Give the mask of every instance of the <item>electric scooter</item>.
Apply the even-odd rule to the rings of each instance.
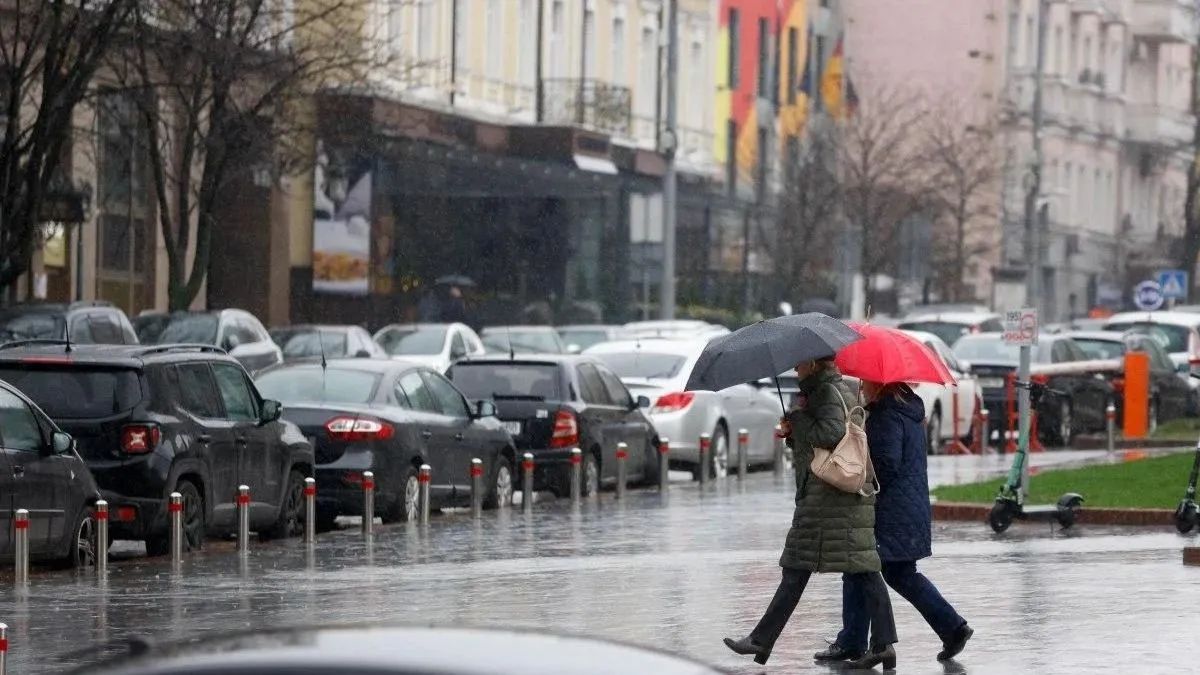
[[[1028,492],[1028,485],[1023,483],[1025,464],[1028,460],[1028,442],[1020,444],[1016,453],[1006,481],[1002,486],[989,515],[988,522],[995,533],[1003,533],[1015,519],[1031,520],[1036,519],[1056,520],[1063,529],[1070,528],[1075,522],[1079,506],[1084,502],[1083,496],[1077,493],[1067,493],[1061,496],[1056,504],[1031,506],[1025,504],[1024,499]],[[1036,407],[1046,391],[1045,384],[1017,382],[1017,387],[1029,388],[1031,409]]]
[[[1179,532],[1185,534],[1189,532],[1200,523],[1200,508],[1196,501],[1196,490],[1198,478],[1200,474],[1200,441],[1198,441],[1193,464],[1190,474],[1184,498],[1180,503],[1175,513],[1175,523]]]

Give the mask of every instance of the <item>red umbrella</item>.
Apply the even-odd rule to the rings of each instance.
[[[882,383],[911,382],[924,382],[942,385],[956,383],[955,379],[940,357],[930,348],[919,340],[897,329],[856,322],[848,322],[849,326],[861,334],[864,339],[852,343],[840,350],[835,357],[835,363],[843,374],[861,379]]]

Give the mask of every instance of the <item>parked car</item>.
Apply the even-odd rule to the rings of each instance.
[[[553,354],[567,354],[567,346],[554,328],[549,326],[520,325],[518,326],[495,326],[487,327],[482,330],[481,336],[485,349],[490,353]]]
[[[1150,391],[1148,420],[1152,431],[1157,427],[1158,422],[1186,416],[1193,413],[1195,402],[1192,391],[1187,382],[1178,376],[1177,369],[1160,343],[1151,336],[1136,332],[1125,334],[1109,331],[1079,332],[1068,334],[1091,359],[1123,359],[1128,351],[1139,351],[1148,354],[1150,369]],[[1123,409],[1125,377],[1118,374],[1110,378],[1114,388],[1115,400],[1119,418]]]
[[[1106,425],[1105,410],[1113,395],[1113,387],[1106,377],[1097,372],[1081,372],[1072,374],[1035,375],[1033,379],[1045,385],[1046,389],[1037,406],[1039,438],[1049,445],[1067,445],[1077,433],[1103,430]],[[955,345],[953,352],[962,362],[969,362],[983,392],[984,405],[989,411],[990,427],[1003,433],[1006,428],[1006,377],[1017,369],[1020,347],[1004,343],[1001,333],[984,333],[965,336]],[[1064,335],[1043,335],[1031,354],[1032,364],[1058,364],[1091,360],[1073,339]]]
[[[983,407],[982,395],[976,378],[967,365],[962,364],[945,342],[934,334],[918,331],[904,331],[925,344],[940,357],[957,381],[954,386],[943,386],[925,383],[915,385],[913,389],[922,399],[925,404],[926,440],[928,451],[932,454],[939,453],[945,442],[955,438],[954,410],[956,398],[958,419],[957,429],[959,441],[967,442],[971,440],[975,416]]]
[[[157,344],[159,336],[171,322],[171,313],[162,311],[146,310],[139,313],[131,322],[141,344]]]
[[[958,340],[964,335],[1004,331],[1000,315],[992,312],[944,312],[931,314],[911,314],[897,324],[898,329],[932,333],[953,348]]]
[[[128,318],[121,309],[102,301],[84,301],[67,304],[43,303],[20,304],[0,310],[0,339],[9,340],[43,339],[56,340],[69,340],[73,343],[84,344],[139,344],[138,336]]]
[[[902,319],[907,320],[918,317],[947,313],[989,314],[993,312],[988,306],[978,303],[949,303],[932,303],[915,305],[903,315]]]
[[[1130,312],[1114,315],[1104,326],[1104,330],[1148,335],[1160,344],[1170,357],[1176,369],[1177,375],[1189,386],[1193,403],[1193,414],[1200,414],[1200,378],[1190,377],[1190,362],[1200,358],[1200,314],[1183,311],[1162,311],[1158,312]]]
[[[454,627],[349,626],[272,629],[193,639],[176,644],[159,644],[130,639],[117,655],[109,649],[73,673],[93,675],[148,675],[284,673],[304,675],[522,675],[529,673],[553,673],[563,675],[598,675],[616,673],[652,673],[656,675],[719,675],[724,672],[665,652],[613,642],[528,631]]]
[[[512,359],[506,357],[464,360],[451,367],[448,375],[469,398],[494,399],[500,419],[514,439],[519,453],[532,452],[535,461],[534,490],[552,490],[559,496],[569,494],[570,449],[577,447],[583,451],[583,494],[595,494],[603,484],[615,479],[617,443],[628,444],[627,476],[630,481],[654,482],[658,480],[657,433],[643,411],[650,401],[633,395],[603,363],[591,357],[564,355],[530,355]]]
[[[433,508],[470,505],[471,459],[483,460],[488,488],[484,506],[492,507],[511,504],[516,453],[513,440],[495,417],[495,408],[490,400],[470,402],[442,375],[418,363],[395,360],[334,359],[323,369],[318,362],[287,364],[258,375],[257,384],[264,393],[284,401],[284,418],[298,425],[315,449],[316,461],[318,528],[329,529],[338,515],[362,515],[362,472],[373,471],[376,484],[376,512],[387,522],[414,520],[418,509],[418,468],[425,463],[431,465],[430,499]]]
[[[93,506],[101,496],[92,474],[76,452],[74,439],[55,424],[35,402],[9,383],[0,381],[0,429],[2,433],[2,451],[0,455],[0,489],[5,503],[0,510],[0,559],[10,561],[14,558],[13,520],[16,509],[27,509],[29,513],[29,543],[31,560],[48,561],[66,567],[82,567],[95,564],[95,520]]]
[[[736,464],[736,457],[730,450],[740,427],[749,430],[748,466],[771,464],[774,456],[774,430],[783,412],[773,381],[759,386],[743,384],[717,392],[685,391],[686,382],[708,339],[678,340],[648,338],[636,340],[599,344],[584,353],[601,360],[637,395],[646,395],[652,401],[649,416],[659,434],[671,440],[670,462],[672,467],[691,470],[697,480],[700,475],[698,448],[701,433],[712,434],[708,470],[710,475],[725,476],[731,464]]]
[[[271,338],[280,347],[285,361],[314,357],[337,358],[349,357],[360,358],[387,358],[388,354],[376,343],[365,329],[352,325],[323,325],[301,324],[274,328],[269,333]]]
[[[566,345],[566,352],[571,353],[578,353],[596,344],[604,342],[627,339],[627,334],[622,326],[598,324],[594,325],[578,325],[558,326],[557,330],[562,340]]]
[[[628,339],[657,337],[662,338],[691,339],[708,339],[730,333],[729,329],[725,327],[698,320],[654,320],[627,323],[623,327],[629,335]]]
[[[445,373],[454,362],[460,359],[477,357],[485,355],[485,349],[479,337],[474,330],[462,323],[444,324],[392,324],[376,332],[374,339],[389,356],[423,364],[440,373]]]
[[[199,344],[216,346],[226,351],[252,373],[282,363],[283,359],[282,350],[275,343],[259,320],[250,313],[236,309],[225,309],[205,312],[177,312],[171,314],[168,324],[158,336],[156,344]]]
[[[78,450],[110,506],[110,535],[115,539],[144,540],[150,555],[166,553],[168,541],[165,503],[173,490],[183,494],[185,539],[188,548],[200,549],[205,534],[227,534],[237,530],[233,497],[241,483],[251,487],[250,528],[266,536],[287,536],[300,532],[303,479],[313,468],[312,448],[294,424],[280,420],[281,404],[260,395],[242,365],[216,347],[175,345],[76,347],[67,352],[63,346],[35,345],[0,350],[0,377],[20,389],[76,440]]]

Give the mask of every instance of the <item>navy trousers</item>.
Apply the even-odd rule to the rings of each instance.
[[[882,561],[882,575],[887,584],[919,611],[925,620],[943,641],[947,639],[966,622],[944,598],[933,584],[917,570],[916,561]],[[866,651],[870,618],[866,605],[867,601],[858,575],[843,575],[843,628],[837,639],[838,644],[850,650]]]

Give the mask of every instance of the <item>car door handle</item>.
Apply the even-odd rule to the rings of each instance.
[[[17,465],[13,465],[13,475],[17,477],[23,476],[25,471],[23,466]]]
[[[207,444],[211,442],[211,435],[207,434],[200,434],[196,436],[196,442],[203,444]]]
[[[464,434],[460,432],[455,434],[454,439],[457,441],[462,441],[464,438]]]
[[[246,437],[238,437],[234,440],[238,446],[244,446],[248,445],[248,441]]]
[[[422,438],[427,440],[431,438],[432,436],[432,432],[428,430],[422,430],[421,433]]]

